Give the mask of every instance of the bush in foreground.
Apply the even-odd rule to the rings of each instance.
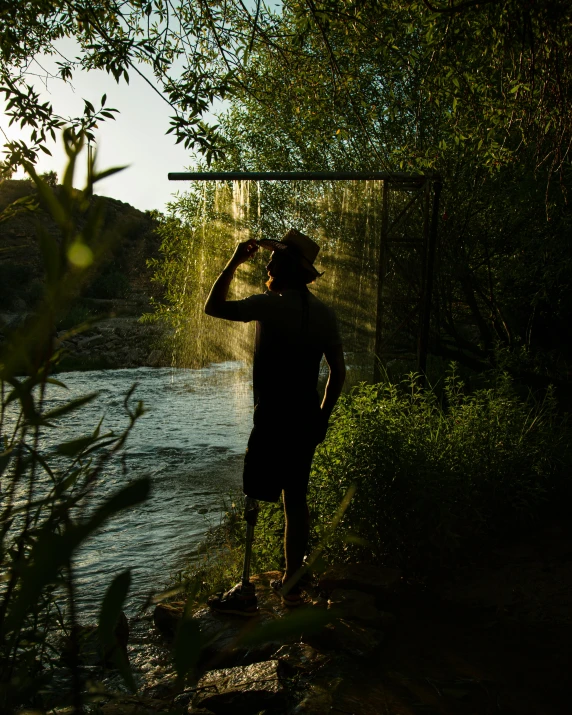
[[[413,375],[403,384],[360,385],[341,399],[326,442],[316,452],[309,498],[314,527],[313,541],[319,541],[345,493],[355,483],[356,493],[326,553],[337,560],[368,558],[425,575],[430,568],[453,565],[463,554],[495,536],[534,520],[562,483],[569,457],[566,422],[558,412],[550,389],[541,401],[519,399],[509,378],[501,375],[493,386],[465,395],[462,382],[453,374],[447,378],[442,403],[433,391],[420,388]]]
[[[454,373],[448,377],[441,401],[432,389],[422,389],[413,375],[401,384],[361,384],[340,399],[325,442],[316,450],[309,492],[309,505],[312,519],[311,550],[320,547],[327,562],[364,560],[398,566],[415,576],[426,579],[435,568],[450,567],[490,541],[531,524],[567,485],[565,480],[570,460],[567,419],[559,414],[550,389],[541,401],[519,398],[508,376],[500,376],[494,385],[466,395],[463,384]],[[225,523],[211,535],[200,560],[182,578],[200,578],[206,591],[225,589],[240,577],[244,529],[239,498],[228,510]],[[253,572],[283,568],[283,517],[281,504],[262,503],[252,563]],[[355,494],[333,534],[331,525],[346,494],[355,487]]]

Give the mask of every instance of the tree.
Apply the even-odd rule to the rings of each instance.
[[[48,102],[43,102],[28,78],[43,55],[57,56],[58,71],[53,80],[70,81],[77,69],[103,69],[116,81],[129,79],[131,73],[139,73],[174,111],[169,130],[187,148],[193,147],[209,161],[218,154],[216,125],[208,125],[202,118],[216,98],[224,98],[235,80],[241,48],[246,40],[242,22],[232,20],[236,15],[250,15],[237,3],[228,9],[223,2],[173,3],[168,0],[76,0],[29,0],[0,7],[0,90],[3,94],[10,122],[30,129],[31,141],[8,142],[8,161],[12,166],[23,159],[34,162],[39,151],[48,151],[45,146],[46,139],[65,125],[84,131],[89,139],[96,123],[114,118],[115,110],[106,106],[104,96],[98,106],[93,100],[84,99],[84,114],[74,117],[64,117]],[[77,57],[63,57],[57,42],[64,38],[74,38],[77,43]]]
[[[169,129],[178,141],[204,155],[208,163],[229,149],[216,126],[203,118],[216,99],[235,97],[271,109],[278,96],[280,105],[273,113],[281,127],[300,119],[305,127],[321,128],[362,160],[426,167],[435,165],[447,147],[464,147],[490,169],[517,161],[523,148],[530,151],[537,166],[548,166],[552,173],[565,172],[572,131],[570,100],[571,50],[569,40],[571,21],[566,0],[494,0],[443,5],[429,0],[413,0],[405,5],[399,0],[287,0],[275,11],[258,0],[252,11],[240,0],[200,0],[196,3],[161,0],[107,0],[95,3],[84,0],[31,0],[0,11],[0,84],[11,120],[32,129],[32,145],[13,144],[10,149],[33,159],[48,136],[65,122],[91,130],[96,122],[112,118],[115,111],[87,100],[83,116],[62,118],[48,102],[43,102],[26,78],[32,64],[43,54],[56,54],[58,39],[74,37],[78,44],[78,57],[58,59],[58,78],[68,82],[76,69],[103,69],[117,81],[137,71],[174,110]],[[266,62],[283,70],[279,73],[267,72]]]
[[[41,177],[48,186],[53,187],[57,186],[58,182],[58,176],[56,171],[52,170],[42,173]]]
[[[445,219],[440,225],[441,243],[440,271],[437,284],[433,351],[481,370],[499,361],[499,350],[545,352],[542,370],[557,361],[545,353],[557,347],[570,355],[566,340],[553,340],[570,316],[571,253],[565,237],[570,228],[567,195],[570,179],[568,152],[570,125],[568,39],[570,22],[563,3],[538,3],[532,8],[512,1],[440,9],[423,2],[389,3],[288,2],[279,16],[263,16],[241,75],[243,85],[235,87],[229,110],[220,122],[227,150],[225,159],[216,166],[229,169],[284,169],[310,169],[438,170],[445,179]],[[526,358],[531,370],[537,358]]]
[[[5,179],[10,179],[14,172],[12,168],[9,163],[2,161],[0,164],[0,179],[4,180]]]

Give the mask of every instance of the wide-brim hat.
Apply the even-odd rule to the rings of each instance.
[[[315,278],[324,275],[317,270],[313,264],[320,250],[318,244],[309,237],[292,227],[284,236],[281,240],[263,238],[257,241],[258,245],[273,251],[278,251],[295,259]]]

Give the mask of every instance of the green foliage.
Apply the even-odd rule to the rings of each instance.
[[[518,0],[450,5],[417,0],[406,3],[391,0],[368,2],[286,0],[278,6],[256,5],[255,11],[242,2],[179,3],[112,0],[95,6],[87,0],[74,3],[33,0],[10,9],[0,33],[0,85],[10,122],[31,129],[31,143],[11,142],[9,163],[15,165],[18,155],[30,161],[45,148],[46,139],[66,122],[91,134],[96,123],[114,118],[115,110],[107,107],[105,94],[98,105],[84,99],[84,114],[65,118],[28,83],[26,72],[37,56],[57,54],[58,77],[69,82],[77,70],[103,69],[118,83],[133,74],[153,73],[158,91],[173,109],[169,130],[186,149],[195,149],[210,163],[231,148],[216,124],[205,119],[215,100],[237,97],[249,112],[260,108],[269,119],[253,140],[264,143],[264,132],[284,132],[295,151],[289,162],[322,163],[320,147],[348,164],[426,168],[437,164],[442,154],[464,151],[491,169],[517,161],[523,148],[529,149],[537,165],[547,163],[553,173],[562,171],[571,134],[570,89],[570,16],[566,0],[543,0],[530,4]],[[56,44],[63,38],[76,38],[78,47],[75,58],[64,57]],[[303,139],[312,135],[310,146]]]
[[[319,571],[323,562],[369,561],[402,567],[406,573],[425,580],[442,567],[454,567],[491,541],[521,528],[527,528],[560,498],[570,498],[569,472],[572,461],[569,424],[558,412],[550,389],[541,402],[518,397],[509,378],[502,374],[494,386],[466,393],[460,379],[453,373],[448,377],[440,398],[434,390],[421,388],[414,374],[401,384],[360,385],[339,399],[325,442],[318,447],[313,463],[308,499],[311,517],[310,551],[314,570]],[[183,585],[201,581],[206,592],[220,591],[239,578],[244,542],[243,506],[238,499],[227,511],[224,524],[212,534],[201,559],[178,577]],[[252,564],[254,573],[283,568],[283,514],[281,504],[261,503]]]
[[[52,188],[56,187],[58,183],[58,176],[56,171],[50,169],[50,171],[43,173],[41,176],[45,183]]]
[[[86,427],[83,437],[71,439],[58,425],[61,417],[71,415],[81,423],[82,407],[94,398],[92,394],[70,400],[55,409],[46,408],[46,390],[64,390],[66,386],[50,376],[60,356],[51,340],[58,316],[66,313],[87,279],[91,267],[101,261],[112,238],[102,231],[101,211],[90,202],[92,182],[81,192],[73,189],[74,167],[85,138],[68,130],[64,135],[69,159],[61,191],[56,195],[30,164],[26,166],[40,197],[61,230],[58,241],[38,225],[38,240],[42,249],[46,279],[37,312],[29,324],[11,335],[0,356],[0,472],[2,479],[0,510],[0,559],[4,576],[0,596],[0,709],[7,714],[29,708],[44,710],[57,706],[72,705],[75,713],[81,712],[85,689],[79,661],[80,632],[74,575],[74,556],[83,543],[109,520],[147,498],[150,486],[148,478],[132,481],[102,501],[98,494],[110,461],[118,458],[133,427],[143,412],[142,402],[132,405],[133,387],[124,399],[126,428],[118,433],[103,433],[100,425]],[[130,583],[128,572],[113,579],[102,604],[99,622],[99,635],[103,648],[109,648],[129,688],[135,688],[128,666],[115,641],[114,629]],[[69,643],[69,677],[67,683],[52,681],[52,673],[61,656],[56,636],[63,631]],[[92,176],[93,182],[112,172]],[[46,449],[46,437],[54,449]]]
[[[0,180],[11,179],[11,178],[15,170],[7,163],[3,161],[0,161]]]
[[[540,403],[518,399],[507,376],[500,376],[496,385],[465,395],[462,382],[453,374],[447,380],[442,405],[433,391],[420,389],[413,374],[407,384],[361,385],[341,399],[326,442],[316,451],[310,494],[315,539],[319,539],[349,485],[356,484],[356,492],[333,543],[328,549],[329,558],[348,559],[366,556],[385,563],[398,565],[426,576],[432,568],[454,563],[464,554],[497,534],[535,520],[548,499],[553,498],[570,462],[567,427],[558,415],[551,390]]]

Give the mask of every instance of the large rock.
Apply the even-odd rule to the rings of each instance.
[[[193,701],[192,712],[202,708],[217,715],[254,715],[268,709],[276,709],[286,703],[288,693],[280,673],[280,664],[277,659],[245,666],[209,671],[197,684],[197,693]]]
[[[328,660],[326,656],[308,644],[302,642],[298,642],[281,646],[272,656],[273,659],[279,660],[282,664],[285,672],[292,676],[310,673],[315,670],[322,667]]]
[[[386,567],[363,564],[333,565],[319,579],[319,589],[330,593],[336,589],[355,590],[374,595],[378,601],[396,590],[401,580],[401,574],[399,570]]]
[[[331,712],[334,702],[335,692],[335,688],[328,687],[318,684],[313,684],[308,686],[303,698],[292,710],[292,715],[325,715]]]
[[[79,345],[81,349],[93,348],[97,345],[100,345],[106,342],[105,338],[102,334],[96,333],[98,334],[91,335],[80,340]]]
[[[282,606],[281,597],[271,587],[271,581],[281,576],[281,572],[273,571],[251,577],[251,581],[255,584],[259,610],[258,615],[247,619],[241,616],[217,614],[206,607],[197,609],[192,615],[198,622],[204,645],[199,665],[200,669],[205,669],[246,665],[266,660],[282,645],[295,639],[295,635],[251,646],[241,644],[241,639],[253,630],[286,616],[289,610]],[[161,604],[154,610],[154,623],[158,630],[169,637],[174,635],[184,609],[184,602]]]
[[[155,627],[164,635],[169,637],[173,637],[176,631],[178,625],[182,617],[185,605],[183,602],[159,603],[155,608],[153,614],[153,619]]]

